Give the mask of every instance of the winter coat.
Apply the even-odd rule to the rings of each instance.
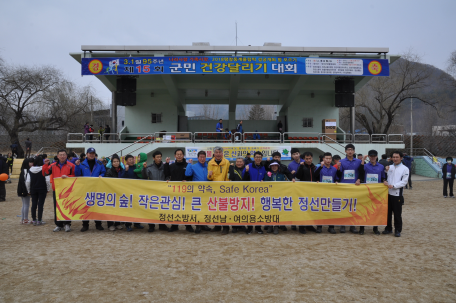
[[[78,177],[78,176],[85,177],[95,177],[104,176],[106,172],[106,170],[102,162],[96,159],[95,160],[95,164],[92,171],[90,171],[90,166],[89,166],[87,158],[79,165],[76,165],[75,172],[75,176]]]
[[[272,181],[288,181],[287,177],[282,173],[280,171],[275,174],[272,172],[267,172],[263,180],[267,182]]]
[[[229,171],[229,180],[232,181],[242,181],[242,174],[244,167],[240,168],[238,168],[235,166],[230,166]]]
[[[442,178],[444,179],[448,179],[447,176],[448,168],[448,164],[445,164],[442,168]],[[454,180],[455,178],[456,170],[455,165],[451,164],[451,177],[450,179]]]
[[[159,181],[164,181],[166,180],[165,173],[165,165],[162,161],[158,167],[155,163],[155,162],[150,165],[149,165],[145,168],[143,167],[142,173],[142,177],[145,179]]]
[[[30,194],[34,194],[45,193],[49,192],[51,188],[49,176],[45,177],[43,174],[42,170],[42,166],[35,166],[31,167],[28,174],[27,173],[26,184],[27,190]]]
[[[296,178],[297,178],[301,181],[314,182],[319,181],[318,178],[314,178],[314,173],[316,170],[317,169],[315,165],[313,163],[309,166],[305,164],[304,165],[300,165],[296,174]]]
[[[208,181],[208,163],[201,164],[201,163],[197,161],[196,163],[187,165],[187,168],[185,174],[188,177],[192,177],[192,181]]]
[[[21,171],[19,178],[17,189],[17,193],[19,197],[27,197],[29,192],[26,185],[26,180],[29,170],[27,169],[25,169]]]
[[[217,164],[214,157],[209,161],[208,166],[208,174],[207,179],[210,181],[228,181],[228,173],[230,165],[230,163],[227,159],[223,158],[221,160],[220,164]],[[214,172],[213,173],[212,176],[208,176],[210,171]]]
[[[263,180],[265,175],[266,175],[266,170],[264,166],[260,163],[259,167],[258,165],[257,167],[254,163],[252,163],[248,165],[249,169],[248,173],[244,167],[243,174],[243,180],[246,181],[259,181]]]
[[[191,177],[186,177],[185,174],[186,168],[188,164],[184,158],[182,162],[177,162],[177,161],[172,164],[167,163],[163,166],[165,166],[165,175],[167,180],[174,181],[181,181],[185,180],[187,181],[191,181]]]
[[[264,164],[266,171],[271,171],[270,167],[269,166],[272,162],[276,162],[279,163],[280,167],[280,172],[284,174],[287,178],[287,179],[291,181],[294,178],[290,171],[288,169],[286,165],[280,163],[280,161],[277,161],[273,160],[271,161],[264,161]]]
[[[110,167],[112,168],[107,169],[105,176],[105,177],[112,178],[120,178],[122,174],[124,171],[124,170],[121,166],[119,173],[114,167]]]
[[[55,192],[55,187],[54,178],[59,178],[63,175],[65,175],[69,177],[74,177],[75,175],[75,166],[72,162],[67,161],[63,164],[61,166],[59,162],[55,162],[49,165],[45,164],[42,167],[42,171],[44,176],[50,176],[50,181],[52,184],[52,188]]]
[[[143,179],[142,171],[143,169],[143,163],[147,161],[147,154],[143,153],[141,153],[139,154],[140,158],[139,161],[136,165],[134,171],[137,174],[138,178]]]
[[[90,127],[89,125],[84,125],[84,132],[85,134],[91,132],[89,131]]]

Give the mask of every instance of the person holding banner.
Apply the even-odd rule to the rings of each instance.
[[[266,181],[264,182],[281,181],[288,181],[287,177],[281,172],[280,168],[280,164],[275,161],[273,161],[269,166],[270,171],[269,171],[265,174],[264,178],[261,182]],[[275,225],[275,226],[270,225],[269,227],[268,225],[267,233],[272,233],[272,232],[277,235],[279,232],[279,226]],[[286,227],[284,226],[285,227],[285,231],[286,231]],[[294,183],[294,178],[293,181]]]
[[[57,215],[56,198],[54,178],[60,178],[75,177],[75,165],[67,160],[67,151],[63,149],[58,151],[57,155],[58,161],[51,164],[49,159],[45,159],[44,162],[45,163],[42,168],[43,174],[45,176],[50,176],[50,181],[52,185],[53,192],[54,212],[54,221],[56,226],[53,231],[57,232],[65,228],[65,232],[69,232],[71,229],[71,221],[57,221]]]
[[[267,171],[271,171],[270,166],[270,164],[274,162],[278,163],[280,170],[280,172],[286,176],[289,181],[293,181],[294,179],[294,175],[290,173],[290,172],[287,167],[287,166],[281,163],[281,153],[277,151],[276,151],[272,153],[273,160],[271,161],[269,157],[268,157],[267,161],[263,164],[265,166],[266,170]]]
[[[378,152],[375,150],[370,150],[367,155],[363,157],[361,164],[364,172],[361,177],[362,177],[366,184],[377,183],[383,183],[386,179],[385,171],[385,167],[381,164],[377,162],[378,156]],[[373,231],[376,235],[380,235],[380,232],[378,230],[378,226],[373,227]],[[360,236],[364,234],[365,227],[361,225],[359,232]],[[364,164],[368,156],[370,161],[369,163]]]
[[[184,152],[182,149],[178,149],[174,152],[175,156],[176,162],[169,164],[170,160],[169,158],[170,157],[166,158],[165,171],[166,180],[171,181],[178,181],[182,182],[191,181],[193,178],[185,176],[185,174],[188,164],[184,157]],[[171,225],[167,232],[173,232],[179,230],[178,225]],[[188,232],[195,232],[191,225],[185,225]]]
[[[162,161],[162,154],[160,151],[156,151],[152,154],[154,162],[148,166],[146,161],[143,163],[142,176],[144,179],[158,181],[166,181],[165,172],[165,167]],[[168,231],[168,227],[164,224],[159,224],[159,230]],[[155,224],[149,224],[148,232],[154,232],[155,228]],[[167,160],[169,163],[169,158]]]
[[[288,166],[288,169],[291,173],[294,179],[296,176],[296,174],[299,168],[301,160],[300,155],[299,149],[297,148],[292,148],[291,151],[291,156],[293,160]]]
[[[332,158],[332,154],[328,152],[323,155],[323,160],[324,159],[319,168],[315,171],[314,176],[318,184],[319,182],[326,183],[333,183],[337,184],[341,174],[335,167],[331,166]],[[337,234],[333,226],[329,226],[327,231],[333,234]],[[322,226],[317,226],[317,233],[322,233]]]
[[[244,159],[240,156],[236,158],[236,160],[235,164],[231,164],[230,168],[229,169],[229,180],[232,181],[237,182],[242,181],[242,173],[245,167],[244,163]],[[232,226],[232,233],[236,233],[239,231],[244,231],[246,230],[245,226]]]
[[[338,164],[338,169],[341,173],[341,183],[346,183],[351,184],[360,185],[361,181],[359,177],[360,173],[361,164],[361,160],[354,158],[355,152],[355,146],[352,144],[347,144],[345,148],[346,158],[342,159]],[[350,226],[350,232],[357,234],[359,233],[355,226]],[[345,226],[340,226],[340,233],[345,233]]]
[[[185,172],[185,176],[187,177],[191,177],[193,182],[194,181],[208,181],[208,165],[206,162],[206,152],[204,151],[199,151],[197,155],[198,159],[197,163],[193,164],[191,158],[189,161],[189,165],[187,165],[187,168]],[[207,231],[211,231],[211,227],[210,229],[207,225],[196,225],[195,228],[195,233],[199,234],[202,230]]]
[[[91,147],[87,149],[86,158],[81,164],[81,160],[77,160],[75,163],[75,177],[105,177],[106,170],[102,162],[96,159],[96,152],[94,148]],[[85,220],[82,227],[81,232],[87,231],[89,227],[89,221]],[[95,221],[96,229],[99,230],[105,230],[102,226],[102,221]]]
[[[223,158],[223,148],[219,146],[215,146],[213,152],[215,157],[209,161],[208,166],[208,173],[207,177],[208,181],[229,181],[228,175],[230,163],[227,159]],[[221,234],[229,234],[229,226],[224,226]],[[214,232],[220,231],[223,228],[220,226],[216,226],[211,230]]]
[[[135,171],[135,160],[134,156],[130,155],[125,156],[125,162],[126,160],[125,168],[122,173],[121,172],[120,178],[131,179],[140,179]],[[127,222],[125,222],[126,231],[129,232],[133,231],[132,227],[131,229],[132,223],[128,222]],[[138,229],[142,229],[145,227],[138,223],[134,223],[133,226]]]
[[[392,233],[392,216],[394,213],[394,218],[395,236],[400,238],[402,229],[402,204],[404,199],[403,196],[403,188],[407,185],[408,181],[409,174],[409,170],[403,163],[402,165],[403,156],[402,152],[394,151],[392,157],[393,165],[390,165],[387,174],[387,181],[383,182],[389,188],[388,193],[388,217],[386,229],[381,233],[388,234]]]
[[[313,163],[313,154],[310,152],[305,152],[303,155],[303,161],[300,162],[300,165],[296,174],[296,178],[301,181],[308,182],[316,182],[320,179],[314,177],[315,172],[317,168],[316,167]],[[310,231],[317,232],[317,230],[312,226],[299,226],[298,231],[303,234],[306,234],[306,229]],[[294,230],[297,228],[292,226],[292,230]]]
[[[119,156],[117,154],[113,154],[111,158],[111,166],[106,172],[105,177],[110,178],[121,178],[124,172],[124,170],[120,164],[121,164]],[[120,222],[107,221],[107,225],[109,230],[114,231],[117,229],[122,229],[122,226]]]
[[[263,180],[265,175],[266,175],[266,170],[262,163],[263,155],[260,151],[256,151],[254,154],[254,163],[253,163],[246,165],[243,171],[243,181],[258,181],[258,182]],[[263,230],[262,232],[261,226],[255,226],[255,231],[259,234],[263,234]],[[246,231],[247,234],[251,234],[253,227],[251,226],[250,225]]]

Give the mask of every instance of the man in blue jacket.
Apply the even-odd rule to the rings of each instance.
[[[222,119],[220,119],[216,126],[216,132],[219,133],[223,132],[223,126]],[[221,134],[217,134],[217,139],[221,139]]]
[[[262,181],[263,179],[266,174],[266,170],[262,163],[263,155],[261,152],[257,151],[254,154],[254,163],[249,163],[251,164],[246,165],[242,173],[243,179],[243,181]],[[263,234],[263,230],[262,232],[261,226],[255,226],[255,231],[259,234]],[[252,226],[249,226],[245,233],[249,234],[252,232]]]
[[[95,149],[91,147],[92,148],[88,148],[86,155],[86,159],[81,163],[80,159],[75,162],[76,167],[75,168],[75,177],[104,177],[106,170],[102,162],[96,159],[96,153]],[[89,227],[89,220],[83,222],[83,226],[81,232],[87,231]],[[98,230],[105,230],[102,226],[102,221],[95,221],[97,231]]]
[[[402,162],[409,170],[408,183],[408,187],[406,184],[405,189],[409,189],[408,188],[411,190],[412,189],[412,185],[411,176],[412,175],[411,171],[412,163],[414,160],[413,158],[405,153],[404,152],[404,156]]]
[[[339,161],[338,165],[338,169],[341,173],[341,183],[347,183],[351,184],[360,185],[361,181],[359,175],[360,168],[362,170],[361,164],[361,160],[354,158],[355,152],[355,146],[352,144],[347,144],[345,148],[346,158]],[[358,230],[356,230],[355,226],[351,226],[349,231],[358,235]],[[345,226],[340,226],[340,232],[345,234]]]
[[[204,151],[199,151],[197,155],[198,157],[198,162],[194,164],[192,164],[192,159],[188,160],[189,163],[185,171],[185,176],[188,177],[192,177],[192,181],[208,181],[207,177],[208,175],[208,165],[206,161],[206,152]],[[207,225],[196,225],[195,232],[196,233],[201,233],[201,230],[207,231],[211,231],[211,227],[210,229]]]

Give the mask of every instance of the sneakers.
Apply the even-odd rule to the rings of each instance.
[[[100,225],[96,225],[96,229],[102,231],[100,230],[104,230],[104,229],[101,224]]]
[[[83,232],[87,231],[89,228],[88,226],[83,226],[80,231]]]
[[[232,233],[237,233],[238,231],[238,227],[237,226],[233,226],[232,229]]]
[[[109,227],[110,232],[111,231],[115,231],[115,226],[113,225]]]
[[[168,231],[168,227],[164,224],[159,224],[159,230],[164,231]]]
[[[191,232],[193,233],[194,231],[193,227],[189,225],[190,226],[186,226],[186,231]]]
[[[119,224],[120,225],[116,225],[115,228],[119,230],[123,229],[123,226]]]
[[[383,234],[390,234],[393,232],[385,229],[382,233]]]
[[[273,226],[268,226],[267,231],[267,233],[272,233],[273,231]]]
[[[148,232],[154,232],[155,230],[155,225],[153,224],[151,225],[149,225]]]
[[[36,226],[37,220],[32,220],[31,225],[32,223],[35,227]]]
[[[345,233],[346,232],[345,227],[346,226],[341,226],[340,229],[340,233]]]
[[[263,229],[262,231],[261,226],[257,226],[256,225],[255,230],[258,234],[263,234]]]
[[[39,220],[37,221],[36,222],[35,226],[40,226],[44,224],[44,222]]]
[[[328,232],[332,234],[336,234],[336,232],[334,228],[335,227],[329,227],[328,230]],[[342,234],[342,231],[341,232]],[[344,232],[345,234],[345,231]]]
[[[206,225],[202,225],[204,226],[201,226],[201,229],[204,231],[211,231],[212,229]]]
[[[349,230],[351,230],[349,231],[355,234],[358,234],[358,229],[357,231],[355,226],[351,226]]]
[[[395,233],[395,237],[401,237],[401,233],[397,231]],[[410,187],[410,189],[411,189],[411,188]]]
[[[138,229],[144,229],[144,225],[143,227],[140,223],[134,223],[134,227]]]
[[[316,233],[322,233],[322,226],[317,226]]]
[[[198,224],[195,228],[195,233],[197,234],[201,233],[201,226],[199,225]]]
[[[442,196],[445,198],[447,198],[447,196]]]
[[[296,230],[297,229],[295,225],[292,225],[291,228],[291,230]]]
[[[287,227],[285,226],[280,226],[280,229],[283,231],[287,231]]]
[[[299,233],[304,234],[306,234],[306,227],[304,226],[299,226]]]
[[[229,232],[229,226],[223,226],[222,233],[224,235],[228,234]]]
[[[70,232],[71,230],[71,228],[69,224],[67,224],[64,226],[65,232]]]
[[[62,228],[58,226],[56,226],[53,231],[54,232],[58,232],[62,230]]]
[[[21,224],[29,224],[32,222],[27,219],[23,219],[25,220],[21,220]]]
[[[178,229],[178,225],[172,225],[168,230],[168,232],[171,232],[178,231],[179,227]]]
[[[222,227],[221,229],[221,226],[216,226],[210,231],[214,232],[218,232],[221,231]]]
[[[133,230],[131,226],[127,226],[126,229],[127,232],[132,232]]]

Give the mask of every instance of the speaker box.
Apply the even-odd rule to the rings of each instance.
[[[354,92],[355,89],[354,80],[348,79],[338,79],[336,80],[335,81],[335,93],[354,93],[355,91]]]
[[[354,94],[336,94],[335,97],[335,106],[338,107],[354,107]]]
[[[136,83],[137,79],[136,78],[126,77],[120,77],[122,78],[117,78],[117,92],[135,92],[136,90]]]
[[[134,92],[116,92],[115,96],[116,100],[116,104],[122,106],[135,106],[136,104],[136,93]]]

